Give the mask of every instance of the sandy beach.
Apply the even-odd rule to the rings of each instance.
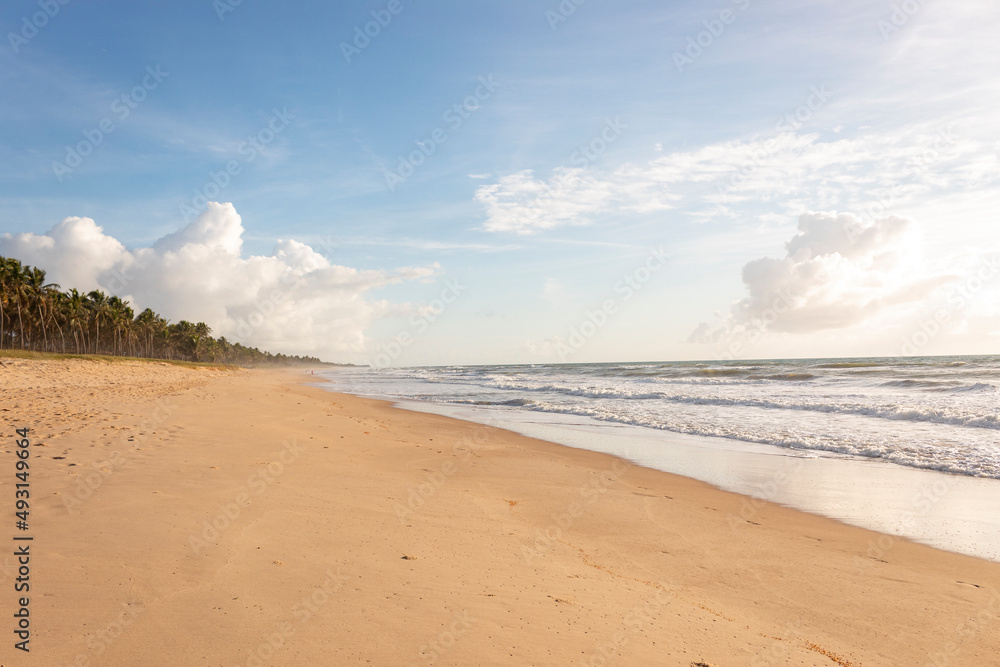
[[[744,498],[696,481],[636,466],[617,458],[535,440],[492,427],[393,408],[388,404],[303,386],[311,378],[301,372],[203,369],[148,362],[6,360],[1,374],[5,501],[14,512],[15,428],[31,428],[30,593],[14,593],[18,563],[12,547],[0,560],[6,640],[0,652],[2,665],[473,665],[843,665],[988,665],[1000,662],[1000,565],[855,528],[828,519],[757,501],[748,514]],[[30,597],[30,654],[14,649],[19,595]],[[9,518],[5,539],[20,535]]]

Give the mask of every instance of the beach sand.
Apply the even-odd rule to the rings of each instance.
[[[639,467],[613,457],[525,438],[509,432],[300,385],[311,379],[300,372],[195,369],[152,362],[40,361],[6,359],[0,375],[3,466],[0,499],[9,506],[6,538],[30,534],[30,655],[14,650],[17,563],[12,545],[0,559],[0,610],[6,621],[0,664],[12,665],[569,665],[987,665],[1000,663],[1000,564],[949,553],[725,492],[696,481]],[[31,529],[14,529],[15,428],[31,428]]]

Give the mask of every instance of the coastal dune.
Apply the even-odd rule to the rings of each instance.
[[[0,653],[3,665],[468,665],[473,664],[558,665],[954,665],[996,664],[1000,657],[1000,564],[954,554],[723,491],[690,479],[639,467],[614,457],[530,439],[499,428],[397,409],[386,403],[309,388],[302,372],[193,368],[153,362],[7,359],[1,371],[4,472],[3,495],[13,511],[15,428],[31,428],[31,653],[16,651],[10,634]],[[0,562],[3,614],[12,630],[14,556]]]

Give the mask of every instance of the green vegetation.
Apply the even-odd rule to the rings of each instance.
[[[5,349],[0,351],[0,365],[5,360],[23,359],[28,360],[80,360],[107,363],[115,363],[132,361],[141,362],[167,364],[185,367],[230,370],[238,368],[236,364],[186,361],[174,359],[170,359],[84,354],[60,353]]]
[[[0,257],[0,352],[15,351],[77,355],[144,358],[189,362],[203,362],[251,367],[321,364],[318,358],[274,354],[211,336],[211,329],[203,322],[194,324],[185,320],[172,324],[149,308],[136,315],[128,302],[97,290],[82,295],[76,288],[63,292],[58,284],[47,283],[45,270],[21,264],[19,260]]]

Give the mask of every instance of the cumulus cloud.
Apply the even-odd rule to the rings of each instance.
[[[50,281],[87,291],[99,288],[129,300],[138,309],[149,307],[171,320],[205,321],[217,336],[275,352],[316,355],[328,360],[359,359],[369,345],[364,332],[375,320],[404,311],[405,307],[369,298],[369,291],[392,284],[433,277],[439,266],[399,268],[391,271],[358,269],[335,265],[309,246],[293,240],[279,240],[271,255],[242,256],[243,225],[233,205],[212,202],[197,219],[185,227],[156,241],[151,247],[130,250],[88,218],[69,217],[42,235],[28,233],[0,236],[0,254],[46,270]]]
[[[66,289],[73,287],[85,292],[101,287],[96,276],[125,261],[128,253],[125,247],[115,239],[104,234],[101,228],[90,218],[70,217],[65,219],[42,236],[29,233],[0,235],[0,255],[17,258],[24,262],[47,270],[48,280],[62,284]]]
[[[729,313],[717,324],[702,323],[691,336],[691,342],[718,342],[734,332],[769,330],[779,332],[802,333],[848,328],[889,312],[895,307],[920,302],[955,276],[928,271],[921,259],[921,234],[913,220],[891,216],[865,222],[850,214],[812,212],[800,215],[797,234],[786,243],[786,255],[782,258],[759,258],[743,266],[742,279],[750,295],[732,305]]]

